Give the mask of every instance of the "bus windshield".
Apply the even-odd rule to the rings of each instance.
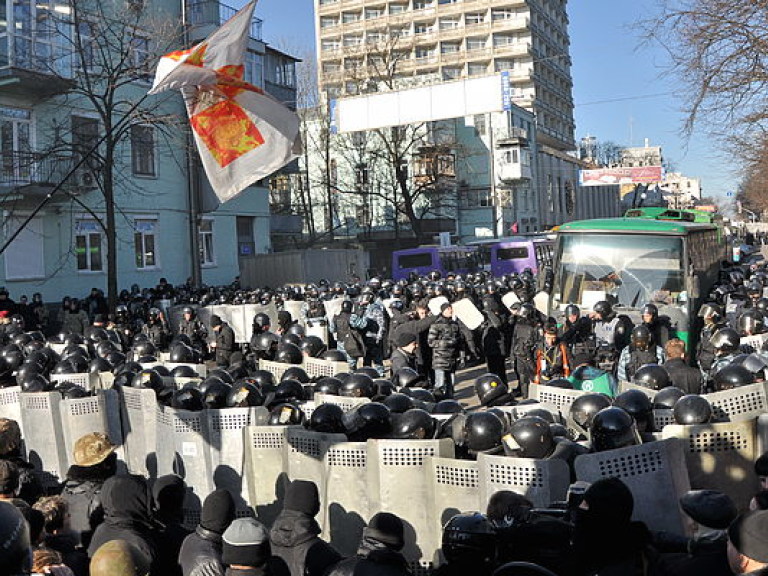
[[[681,237],[620,234],[561,234],[559,248],[560,276],[554,295],[562,305],[573,303],[589,309],[596,301],[607,299],[615,305],[636,309],[648,302],[674,304],[684,290],[683,243]]]

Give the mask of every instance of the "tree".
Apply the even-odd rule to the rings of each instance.
[[[163,14],[156,7],[150,11],[143,2],[95,2],[87,0],[70,0],[68,13],[58,16],[56,29],[64,56],[74,58],[71,75],[63,75],[61,68],[51,66],[50,73],[71,84],[70,89],[60,102],[95,114],[95,121],[72,125],[69,118],[56,120],[50,128],[55,135],[48,153],[53,154],[69,151],[75,161],[87,155],[86,166],[94,181],[94,189],[76,202],[90,213],[103,229],[107,247],[107,288],[110,307],[115,307],[118,291],[118,277],[116,217],[119,211],[118,190],[130,189],[133,179],[128,177],[126,161],[121,155],[122,147],[132,139],[142,139],[136,127],[152,127],[155,134],[175,140],[175,148],[184,150],[185,140],[179,140],[179,133],[185,133],[186,125],[178,115],[168,113],[167,103],[171,95],[143,102],[153,73],[154,54],[165,53],[170,47],[182,44],[181,31],[170,14]],[[103,134],[103,139],[97,149],[92,149]],[[105,216],[99,217],[96,212],[103,212]]]
[[[624,147],[612,141],[602,141],[593,138],[589,139],[583,139],[579,144],[580,157],[584,160],[591,163],[596,167],[609,167],[617,165],[621,162],[622,152]]]

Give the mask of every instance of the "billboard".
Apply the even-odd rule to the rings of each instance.
[[[580,186],[598,186],[616,184],[620,185],[627,184],[648,184],[660,182],[664,181],[664,171],[662,166],[645,166],[641,167],[631,167],[605,168],[590,170],[580,170]]]
[[[339,133],[373,130],[388,127],[470,116],[511,109],[512,105],[508,73],[455,81],[418,87],[404,90],[371,94],[335,100],[333,121]]]

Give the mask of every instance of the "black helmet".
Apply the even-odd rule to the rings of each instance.
[[[112,366],[107,359],[99,357],[92,360],[89,365],[89,373],[107,372],[111,372]]]
[[[673,409],[673,416],[676,424],[687,425],[704,424],[709,423],[713,415],[713,410],[711,405],[705,397],[693,394],[684,396],[678,400]]]
[[[302,335],[297,334],[290,332],[283,334],[280,338],[280,344],[285,344],[287,343],[292,344],[298,347],[301,345]]]
[[[22,393],[23,392],[43,392],[51,390],[51,385],[47,378],[39,373],[28,373],[20,383]]]
[[[486,516],[477,512],[459,514],[452,517],[443,528],[442,543],[442,552],[448,562],[453,565],[468,566],[491,565],[495,561],[497,537],[494,528]]]
[[[386,397],[383,402],[390,410],[394,414],[400,414],[412,409],[414,405],[411,397],[401,393],[395,393]]]
[[[156,370],[152,369],[145,369],[137,373],[130,386],[137,388],[148,388],[157,391],[163,387],[163,383],[162,378]]]
[[[345,354],[341,351],[336,349],[332,349],[330,350],[326,350],[322,355],[323,359],[327,361],[342,362],[346,362],[346,358]]]
[[[418,408],[412,408],[401,414],[394,414],[392,417],[392,437],[396,439],[413,440],[430,439],[434,437],[436,429],[436,423],[429,413],[422,409]]]
[[[281,381],[290,379],[294,380],[298,380],[301,384],[306,384],[310,382],[310,378],[304,369],[299,366],[292,366],[285,370],[282,375],[280,379]]]
[[[60,374],[74,374],[78,372],[75,367],[69,359],[65,359],[60,361],[56,364],[51,372],[53,374],[59,375]]]
[[[207,409],[222,409],[227,405],[227,401],[229,394],[232,389],[231,385],[222,381],[214,381],[209,384],[202,395],[202,399],[203,407]]]
[[[311,358],[317,358],[326,351],[326,347],[323,341],[318,336],[312,335],[304,337],[301,342],[300,349]]]
[[[68,384],[68,385],[59,387],[57,386],[58,391],[61,393],[63,399],[70,400],[78,399],[83,398],[90,396],[90,393],[80,386],[73,383],[67,382],[61,382],[62,385]]]
[[[564,314],[566,319],[573,315],[580,316],[581,314],[580,308],[574,304],[568,304],[564,310]]]
[[[747,385],[754,383],[754,374],[742,365],[736,364],[729,364],[718,371],[714,376],[714,386],[716,391],[721,391]]]
[[[486,373],[476,378],[474,385],[474,390],[482,406],[492,406],[496,401],[508,399],[509,395],[508,387],[496,374]]]
[[[373,380],[376,387],[376,393],[375,397],[387,397],[395,392],[395,387],[392,382],[386,379],[382,378],[378,378]]]
[[[667,370],[663,366],[656,364],[647,364],[640,367],[635,373],[633,377],[633,383],[654,390],[660,390],[671,385],[671,379]]]
[[[287,425],[299,425],[304,422],[305,416],[301,409],[296,405],[289,403],[281,403],[271,409],[268,424],[272,426]]]
[[[728,354],[734,352],[739,348],[740,342],[740,336],[738,332],[731,328],[722,328],[713,334],[710,340],[711,345],[719,352],[723,354]]]
[[[317,381],[314,388],[315,393],[318,393],[330,395],[339,395],[340,390],[342,383],[340,380],[334,377],[330,377],[326,376]]]
[[[287,343],[283,343],[278,346],[277,352],[275,357],[275,361],[287,364],[301,364],[303,360],[303,356],[301,350],[295,344]]]
[[[383,404],[375,402],[370,402],[354,407],[343,415],[343,422],[348,436],[351,441],[364,441],[371,438],[383,438],[388,436],[392,430],[392,422],[390,410]]]
[[[253,325],[263,329],[271,325],[271,319],[267,314],[263,313],[257,313],[253,319]]]
[[[279,341],[279,337],[275,334],[271,332],[264,332],[256,336],[255,345],[255,350],[264,352],[272,350],[273,347],[276,346]]]
[[[598,314],[604,319],[608,317],[612,314],[613,310],[611,305],[608,301],[602,300],[595,303],[593,307],[593,311]]]
[[[555,447],[554,439],[548,422],[538,416],[526,416],[512,423],[510,429],[510,435],[512,440],[516,446],[514,450],[517,456],[525,458],[543,459],[547,457],[551,454]],[[509,441],[508,446],[513,444]]]
[[[702,305],[699,311],[698,316],[702,318],[710,318],[715,322],[723,317],[723,311],[722,307],[715,303],[710,302]]]
[[[654,425],[653,404],[650,398],[643,391],[635,389],[630,389],[620,394],[614,398],[614,406],[621,408],[631,415],[634,419],[636,423],[638,431],[642,433],[654,431]]]
[[[371,379],[376,379],[380,377],[379,372],[374,368],[370,366],[364,366],[353,371],[353,373],[364,374],[368,375]]]
[[[678,400],[684,396],[685,392],[680,388],[673,386],[668,386],[663,388],[656,393],[653,398],[653,409],[672,409]]]
[[[519,410],[518,414],[518,418],[528,417],[532,417],[536,416],[542,419],[548,423],[554,423],[557,421],[557,417],[553,413],[548,410],[544,408],[535,408],[523,411],[526,406],[525,404],[521,404],[518,408]]]
[[[35,364],[24,363],[16,372],[16,383],[23,386],[25,381],[29,378],[35,375],[41,374],[42,370],[39,365]]]
[[[340,391],[340,395],[344,396],[372,398],[377,393],[377,388],[372,378],[367,374],[358,372],[354,372],[350,376],[342,385]]]
[[[325,403],[316,407],[313,411],[308,422],[308,428],[313,431],[323,433],[345,433],[345,428],[343,422],[344,413],[341,407],[335,404]]]
[[[525,319],[530,319],[534,317],[536,312],[536,309],[534,305],[530,303],[525,302],[520,305],[518,312],[518,316]]]
[[[748,335],[759,334],[764,330],[765,324],[763,313],[756,309],[748,309],[740,315],[737,321],[737,328],[741,336],[742,335]]]
[[[305,331],[304,327],[299,324],[294,323],[289,326],[286,336],[290,335],[299,337],[299,339],[305,336]]]
[[[611,400],[607,395],[596,393],[589,393],[576,398],[570,406],[568,419],[570,424],[577,432],[585,434],[590,429],[594,416],[600,411],[611,406]]]
[[[505,432],[505,424],[495,413],[487,412],[475,412],[468,415],[464,423],[464,439],[467,449],[473,454],[483,453],[490,454],[497,454],[503,450],[502,443],[502,437]]]
[[[193,387],[185,387],[173,393],[171,401],[171,406],[176,409],[180,409],[192,411],[199,411],[203,409],[202,396],[199,390]]]
[[[194,353],[191,347],[181,342],[177,342],[172,347],[170,351],[170,362],[175,363],[192,363],[194,359]]]
[[[226,405],[231,408],[260,406],[264,403],[265,397],[256,385],[247,379],[239,381],[232,386],[227,396]]]
[[[417,406],[419,402],[430,404],[428,403],[435,403],[436,400],[433,393],[429,390],[422,388],[407,388],[409,389],[404,389],[403,393],[407,394],[416,401],[415,403]]]
[[[190,314],[193,319],[194,319],[196,315],[195,309],[191,306],[184,306],[182,309],[182,315]]]
[[[418,387],[424,384],[424,379],[415,369],[408,367],[404,367],[397,370],[392,376],[392,383],[398,388]]]
[[[640,443],[634,420],[631,415],[621,408],[613,406],[603,409],[595,415],[590,428],[590,434],[593,450],[599,452],[636,445]]]
[[[251,374],[251,378],[254,382],[264,394],[275,391],[276,387],[276,382],[274,374],[266,370],[254,370]]]
[[[633,346],[639,350],[648,350],[651,343],[651,333],[647,326],[641,324],[632,328],[630,339]]]
[[[438,415],[445,415],[463,413],[466,412],[459,402],[453,399],[445,399],[436,403],[432,412],[433,414]]]
[[[138,340],[133,344],[132,349],[134,353],[135,357],[153,356],[157,353],[154,344],[148,340]]]
[[[305,394],[303,385],[300,381],[293,379],[281,380],[274,393],[274,402],[281,403],[297,401],[303,401]]]
[[[647,314],[651,316],[653,322],[657,319],[659,314],[658,307],[652,303],[647,303],[641,310],[641,315],[645,315]]]
[[[756,381],[760,381],[765,380],[765,372],[768,367],[768,362],[760,355],[756,353],[751,353],[753,354],[746,355],[741,362],[741,365],[751,372]]]
[[[187,365],[175,366],[171,372],[171,376],[175,378],[194,378],[198,376],[197,372],[190,366]]]

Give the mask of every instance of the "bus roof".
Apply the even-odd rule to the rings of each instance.
[[[681,221],[705,223],[720,223],[722,220],[722,215],[710,212],[690,208],[686,209],[672,209],[664,207],[642,207],[628,209],[623,216],[626,218],[641,218],[663,220]]]
[[[562,224],[559,233],[616,232],[624,231],[629,233],[650,234],[685,235],[693,231],[711,229],[715,228],[714,224],[661,220],[663,221],[641,218],[612,218],[608,219],[600,219],[576,221]]]

